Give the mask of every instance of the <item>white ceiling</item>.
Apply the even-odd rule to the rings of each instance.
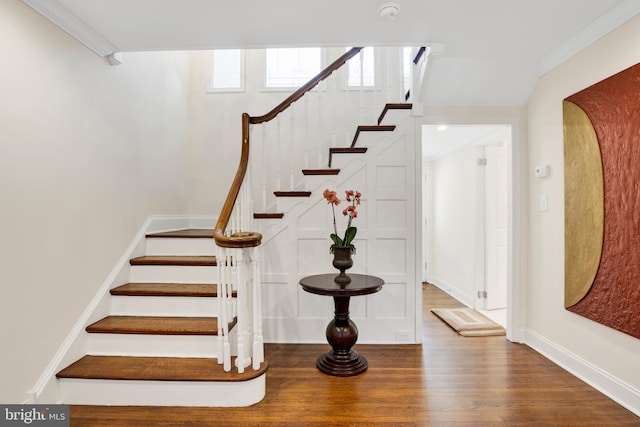
[[[105,54],[115,51],[134,51],[219,48],[226,47],[340,46],[366,45],[387,46],[393,45],[416,46],[436,43],[445,49],[432,59],[426,105],[524,105],[541,71],[551,67],[639,12],[640,0],[399,0],[400,13],[393,22],[378,17],[378,6],[385,1],[357,0],[327,0],[320,2],[297,0],[258,1],[254,0],[22,0],[65,28],[65,23],[74,22],[84,28],[75,31],[75,37],[96,40],[104,47],[95,50]]]

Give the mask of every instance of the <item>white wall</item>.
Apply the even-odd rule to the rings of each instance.
[[[603,385],[612,394],[617,393],[619,401],[627,399],[627,405],[640,414],[640,371],[637,366],[640,352],[640,340],[624,334],[565,310],[563,306],[564,290],[564,243],[561,237],[564,233],[564,201],[562,99],[572,94],[639,62],[640,17],[636,17],[542,77],[537,85],[528,105],[529,149],[529,239],[527,311],[528,343],[558,359],[567,358],[565,365],[578,373],[582,367],[583,377],[592,383]],[[539,164],[551,164],[551,176],[542,180],[533,177],[533,167]],[[538,198],[544,192],[549,198],[549,212],[537,212]]]
[[[0,401],[8,403],[22,402],[85,308],[149,215],[184,213],[186,209],[186,179],[187,105],[189,64],[186,55],[173,53],[125,54],[123,65],[113,67],[18,0],[0,1],[0,213],[0,257],[2,264],[0,271],[0,339],[2,343],[0,358]]]
[[[473,144],[467,144],[435,160],[430,161],[428,165],[428,183],[430,191],[430,215],[428,219],[429,229],[428,267],[429,281],[448,291],[462,301],[473,306],[476,287],[475,278],[476,259],[477,207],[477,147]]]

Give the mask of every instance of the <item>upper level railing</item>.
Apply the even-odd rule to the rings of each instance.
[[[260,245],[262,237],[260,233],[253,231],[235,231],[228,234],[227,230],[231,216],[248,168],[250,148],[250,124],[258,124],[267,122],[272,120],[324,80],[361,51],[362,47],[354,47],[348,51],[308,82],[293,93],[278,105],[265,115],[252,117],[245,112],[242,116],[242,146],[240,162],[233,182],[231,186],[214,230],[214,238],[218,246],[230,248],[253,247]]]

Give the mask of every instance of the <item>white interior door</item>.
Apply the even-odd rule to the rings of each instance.
[[[499,309],[507,306],[507,273],[508,251],[507,241],[508,219],[506,150],[503,144],[485,146],[486,170],[485,180],[486,260],[486,302],[484,307],[488,310]]]

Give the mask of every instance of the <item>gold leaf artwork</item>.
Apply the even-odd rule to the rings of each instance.
[[[565,100],[563,106],[565,185],[565,308],[574,305],[584,298],[591,288],[599,266],[602,250],[604,227],[604,195],[602,161],[596,133],[590,120],[583,110],[575,104]]]

